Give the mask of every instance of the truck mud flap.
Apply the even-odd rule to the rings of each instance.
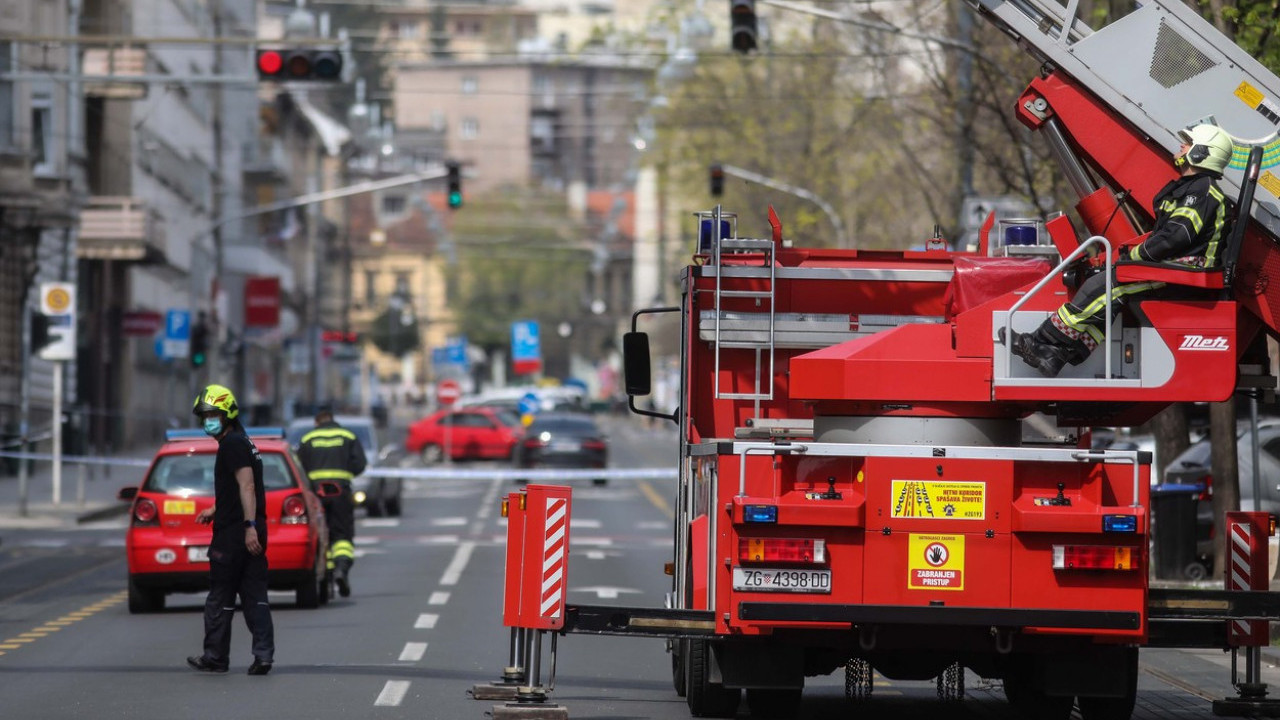
[[[963,607],[889,606],[862,605],[743,602],[739,604],[739,619],[755,622],[808,622],[864,624],[920,624],[966,626],[1032,627],[1047,628],[1136,630],[1141,627],[1141,613],[1098,610],[1023,609]]]

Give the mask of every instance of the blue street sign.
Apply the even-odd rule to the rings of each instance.
[[[537,395],[532,392],[528,392],[520,398],[518,405],[518,410],[520,415],[531,415],[537,413],[540,407],[540,403]]]
[[[512,357],[514,361],[536,360],[540,358],[539,326],[537,321],[517,321],[512,323],[511,330]]]
[[[164,359],[173,359],[185,357],[190,353],[191,319],[190,310],[181,309],[169,309],[166,314],[164,332],[158,347],[158,355]]]

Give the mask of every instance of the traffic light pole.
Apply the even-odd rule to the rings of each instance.
[[[837,246],[841,248],[849,247],[842,222],[833,207],[823,199],[809,190],[773,179],[729,164],[720,164],[719,166],[725,174],[737,177],[769,187],[801,198],[812,202],[824,211],[834,228],[837,240]]]

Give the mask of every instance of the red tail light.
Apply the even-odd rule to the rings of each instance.
[[[281,524],[289,525],[294,524],[308,524],[309,520],[307,513],[305,502],[302,495],[298,494],[289,496],[283,501],[282,510]]]
[[[1057,570],[1137,570],[1137,561],[1134,548],[1125,546],[1064,546],[1054,545],[1053,550],[1053,567]]]
[[[134,522],[141,525],[151,524],[155,524],[157,521],[158,510],[156,505],[150,498],[138,498],[134,504],[133,510]]]
[[[582,442],[582,447],[588,450],[598,451],[602,451],[606,449],[606,445],[604,441],[597,439],[589,439]]]
[[[525,438],[522,444],[525,448],[535,449],[545,447],[547,444],[537,437]]]
[[[825,563],[825,541],[820,539],[768,538],[739,537],[739,561],[746,562]]]
[[[1198,495],[1198,499],[1202,501],[1210,501],[1212,498],[1212,488],[1213,478],[1211,474],[1207,474],[1198,479],[1198,482],[1204,484],[1204,490]]]

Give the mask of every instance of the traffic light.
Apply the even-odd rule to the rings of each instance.
[[[755,0],[731,0],[731,45],[733,50],[741,54],[746,54],[758,47],[758,36],[757,21],[755,9]]]
[[[50,326],[49,317],[43,313],[34,310],[30,316],[30,355],[36,355],[41,350],[49,345],[57,339],[50,332]]]
[[[199,368],[205,365],[207,360],[208,348],[208,327],[202,322],[198,322],[191,327],[190,334],[190,361],[192,368]]]
[[[723,195],[724,187],[724,171],[722,165],[717,163],[710,166],[710,192],[713,197],[719,197]]]
[[[333,82],[341,79],[343,63],[341,53],[334,49],[294,48],[272,48],[257,50],[257,69],[259,80],[270,81],[316,81]]]
[[[447,174],[448,208],[455,209],[462,207],[463,199],[461,187],[461,168],[460,163],[453,161],[446,162]]]

